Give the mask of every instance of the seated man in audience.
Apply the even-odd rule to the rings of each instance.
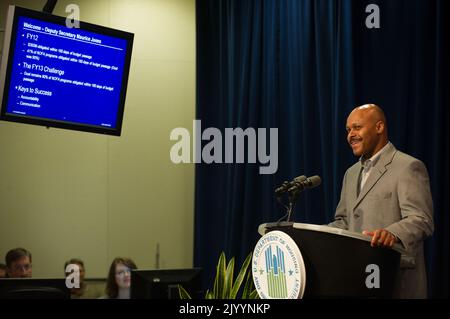
[[[70,275],[74,272],[74,266],[78,267],[79,279],[79,288],[71,288],[71,299],[94,299],[98,298],[102,296],[104,287],[99,287],[95,285],[89,285],[85,280],[85,270],[84,263],[81,259],[77,258],[72,258],[66,262],[64,267],[65,271],[66,277]]]
[[[7,268],[7,272],[8,278],[32,278],[32,257],[30,252],[23,248],[16,248],[11,250],[6,254],[5,259]]]
[[[0,264],[0,279],[8,277],[7,276],[7,268],[5,264],[1,263]]]

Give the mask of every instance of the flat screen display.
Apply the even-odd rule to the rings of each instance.
[[[0,119],[10,121],[114,135],[120,135],[121,131],[133,40],[133,34],[96,25],[80,22],[78,28],[70,28],[66,26],[66,18],[17,7],[10,5],[5,33],[5,40],[1,65],[0,84],[2,105]]]
[[[180,299],[179,286],[181,286],[190,294],[191,298],[197,299],[203,297],[202,284],[202,280],[203,268],[189,268],[187,269],[174,269],[152,270],[131,270],[131,280],[130,295],[131,299]]]

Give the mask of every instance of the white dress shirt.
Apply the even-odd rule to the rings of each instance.
[[[389,141],[385,146],[369,159],[365,160],[364,161],[362,156],[360,160],[362,167],[361,175],[360,180],[360,184],[359,191],[363,189],[364,185],[369,177],[371,172],[372,172],[373,167],[375,166],[381,155],[387,148],[389,144],[391,144]]]

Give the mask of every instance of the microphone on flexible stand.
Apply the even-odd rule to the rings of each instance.
[[[320,176],[316,175],[305,179],[301,181],[295,181],[294,179],[293,185],[288,190],[289,193],[302,191],[306,189],[313,188],[318,186],[321,184],[321,180]]]
[[[295,178],[291,182],[284,181],[281,186],[275,189],[275,195],[277,196],[277,200],[287,209],[287,214],[277,221],[277,223],[283,220],[287,216],[286,222],[289,222],[290,220],[294,205],[294,203],[300,193],[306,189],[317,187],[321,184],[321,179],[319,175],[312,176],[307,178],[304,174]],[[281,196],[286,193],[288,194],[289,206],[287,206],[281,202]]]
[[[307,178],[305,175],[304,175],[303,175],[296,177],[293,181],[287,182],[289,181],[284,181],[281,186],[276,189],[275,190],[275,194],[278,196],[280,196],[285,193],[288,192],[289,189],[295,186],[296,183],[300,183],[308,179]]]

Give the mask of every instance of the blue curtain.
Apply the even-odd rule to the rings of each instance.
[[[195,265],[205,268],[205,286],[211,288],[219,253],[224,250],[228,257],[235,256],[239,265],[253,248],[260,235],[256,232],[259,224],[277,220],[286,213],[274,198],[274,189],[284,181],[299,175],[321,175],[322,185],[301,194],[292,219],[297,222],[321,224],[331,222],[340,194],[342,180],[345,170],[357,160],[346,142],[345,122],[349,112],[358,105],[372,102],[382,106],[388,119],[390,139],[397,148],[424,161],[429,171],[434,202],[435,234],[425,242],[431,297],[448,297],[449,203],[448,199],[449,127],[448,1],[410,0],[385,1],[341,0],[262,0],[258,1],[226,0],[197,0],[197,119],[202,121],[202,128],[215,127],[224,132],[225,128],[279,128],[278,171],[272,175],[259,175],[259,164],[197,164],[195,198]],[[366,28],[366,7],[373,3],[380,7],[381,29]]]

